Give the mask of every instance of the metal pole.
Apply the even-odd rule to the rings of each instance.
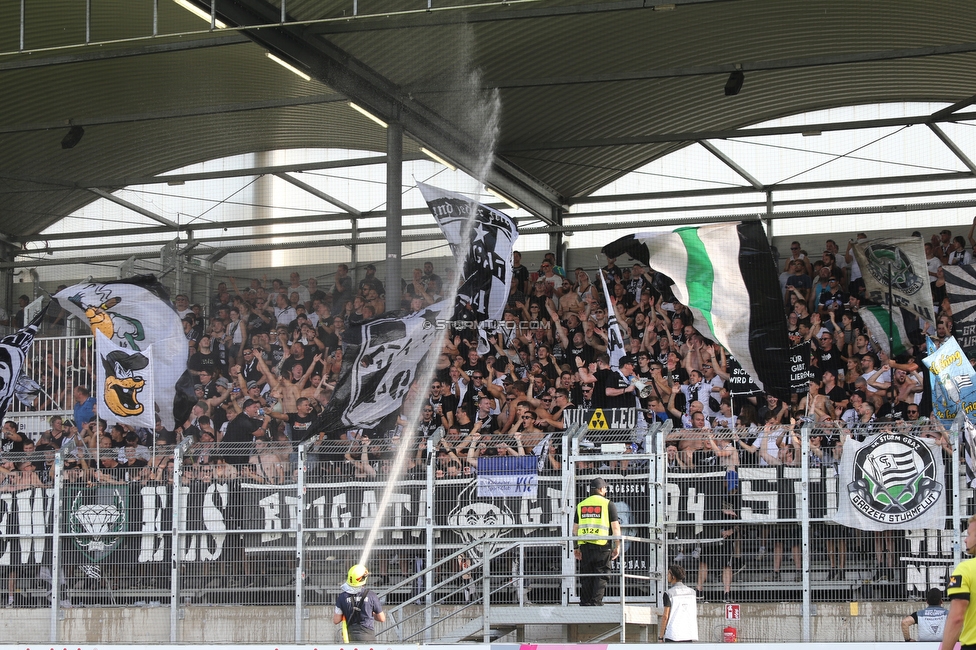
[[[427,442],[428,452],[428,461],[426,471],[425,525],[427,532],[425,536],[425,551],[426,565],[428,569],[434,565],[434,536],[433,532],[434,522],[434,478],[436,459],[433,437],[429,437]],[[432,641],[434,595],[433,591],[434,581],[434,571],[428,570],[426,576],[426,590],[424,614],[424,643],[429,645]]]
[[[386,298],[388,308],[399,303],[401,279],[402,229],[402,173],[403,151],[403,126],[396,122],[390,122],[387,132],[387,204],[386,225],[387,229],[386,250]]]
[[[657,580],[657,605],[661,605],[663,601],[663,596],[668,587],[666,578],[668,561],[666,513],[667,466],[665,448],[665,440],[673,425],[670,419],[663,426],[657,427],[653,435],[655,478],[655,503],[654,522],[655,528],[652,532],[657,538],[656,562],[659,573]],[[645,450],[649,449],[650,435],[645,444]]]
[[[571,537],[572,529],[571,525],[573,508],[575,504],[573,485],[569,461],[571,448],[576,446],[576,427],[574,429],[563,434],[562,455],[562,489],[564,509],[562,520],[562,535],[569,540],[566,551],[563,557],[562,576],[563,586],[561,600],[562,607],[568,606],[570,593],[574,591],[575,577],[575,568],[574,541]]]
[[[483,542],[481,546],[482,550],[483,568],[483,642],[487,644],[490,643],[490,620],[491,578],[489,547],[487,542]]]
[[[306,469],[306,458],[307,450],[310,440],[306,440],[298,446],[297,489],[297,514],[295,522],[296,563],[295,572],[295,644],[304,643],[304,604],[303,600],[305,572],[304,553],[304,523],[306,489],[305,485]]]
[[[888,304],[889,318],[887,330],[889,348],[889,387],[886,392],[889,408],[889,413],[893,413],[894,405],[895,385],[893,379],[893,374],[890,369],[890,361],[893,355],[894,350],[893,345],[893,311],[894,307],[893,303],[892,282],[892,266],[889,261],[887,278],[888,282]]]
[[[809,505],[809,483],[810,479],[809,466],[809,437],[811,430],[810,424],[806,423],[801,429],[801,506],[800,510],[801,528],[802,566],[801,640],[805,643],[810,643],[811,623],[810,563],[810,528]]]
[[[950,430],[954,435],[952,457],[953,472],[951,472],[953,486],[953,559],[954,565],[958,565],[962,559],[962,533],[959,524],[961,518],[961,491],[959,471],[960,463],[960,447],[964,433],[964,429],[960,424],[960,420],[966,418],[964,412],[960,407],[960,416],[953,424]]]
[[[621,538],[620,552],[618,559],[620,570],[620,595],[621,617],[621,628],[620,643],[626,643],[626,615],[625,611],[626,607],[626,588],[625,549],[625,543]],[[612,539],[609,543],[612,545],[614,543]]]
[[[180,617],[179,586],[180,545],[181,541],[180,530],[180,523],[182,516],[181,487],[183,456],[192,443],[192,438],[186,438],[174,449],[174,465],[172,507],[171,577],[170,643],[179,643],[179,626],[178,622]]]
[[[60,543],[63,476],[64,455],[71,452],[66,443],[65,448],[59,451],[55,456],[54,471],[54,497],[52,519],[52,559],[51,568],[52,590],[52,602],[50,628],[50,643],[58,643],[58,630],[59,611],[60,549]]]

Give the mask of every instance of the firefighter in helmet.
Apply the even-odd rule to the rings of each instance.
[[[375,622],[385,622],[386,616],[382,609],[382,604],[377,595],[365,586],[370,573],[364,565],[356,564],[349,569],[346,582],[342,586],[336,602],[333,618],[333,624],[343,624],[344,641],[375,641]]]

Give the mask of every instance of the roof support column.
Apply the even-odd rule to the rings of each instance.
[[[549,237],[549,250],[555,253],[556,260],[556,265],[561,266],[565,266],[563,241],[563,233],[560,229],[559,231],[550,232]],[[558,225],[562,225],[562,209],[557,206],[550,209],[550,218],[553,223]]]
[[[403,148],[403,126],[396,122],[390,122],[387,131],[387,213],[386,226],[387,230],[386,247],[386,304],[388,309],[398,309],[400,304],[401,285],[402,211],[402,170]]]
[[[7,312],[10,326],[14,326],[14,321],[13,317],[16,311],[14,308],[14,268],[4,268],[0,270],[0,306]],[[4,242],[0,242],[0,260],[7,262],[11,262],[16,261],[16,257],[19,249]]]

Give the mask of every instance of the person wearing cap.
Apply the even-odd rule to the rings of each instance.
[[[575,558],[580,561],[581,582],[580,599],[580,606],[602,606],[612,560],[619,556],[621,545],[621,531],[618,514],[615,505],[606,498],[607,484],[604,479],[597,477],[592,479],[589,486],[590,494],[577,505],[572,534],[576,540]]]
[[[256,438],[261,438],[267,435],[271,418],[262,411],[260,403],[253,399],[247,398],[242,405],[243,412],[231,421],[221,442],[221,455],[225,458],[227,463],[233,465],[242,465],[246,463],[250,455],[253,443]]]
[[[336,601],[332,622],[337,625],[344,622],[348,633],[348,641],[368,642],[376,639],[375,622],[385,622],[386,618],[381,602],[375,593],[365,586],[370,573],[363,564],[356,564],[349,569],[346,582],[342,586]]]
[[[368,289],[373,289],[380,295],[385,294],[385,288],[383,284],[376,276],[376,267],[372,264],[368,264],[364,267],[365,277],[359,283],[359,294],[365,296]]]

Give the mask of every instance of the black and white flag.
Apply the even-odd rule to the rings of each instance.
[[[417,312],[405,315],[388,314],[366,322],[350,325],[342,335],[342,363],[334,395],[319,418],[317,423],[311,427],[309,435],[348,428],[371,428],[399,408],[425,357],[435,345],[440,323],[449,307],[444,300]]]
[[[961,450],[963,454],[966,471],[966,485],[970,487],[976,487],[976,428],[968,418],[964,421],[964,434],[962,438],[962,446]]]
[[[509,294],[512,276],[512,254],[519,232],[514,221],[503,213],[461,195],[423,184],[417,184],[432,213],[442,230],[456,258],[461,262],[462,276],[451,320],[466,320],[473,314],[475,321],[498,320],[502,318]],[[473,223],[468,227],[471,216]]]
[[[951,305],[954,329],[953,334],[957,341],[969,357],[976,353],[976,268],[972,265],[944,265],[943,268],[947,296]]]
[[[600,269],[596,272],[599,275],[606,304],[607,318],[606,332],[607,342],[607,352],[610,357],[610,365],[613,370],[618,370],[621,358],[625,357],[625,345],[622,333],[620,329],[616,315],[615,306],[611,299],[604,273]]]
[[[47,307],[46,305],[28,325],[14,333],[0,339],[0,421],[4,416],[14,395],[23,402],[29,404],[37,394],[33,390],[37,383],[28,379],[24,373],[27,356]]]

